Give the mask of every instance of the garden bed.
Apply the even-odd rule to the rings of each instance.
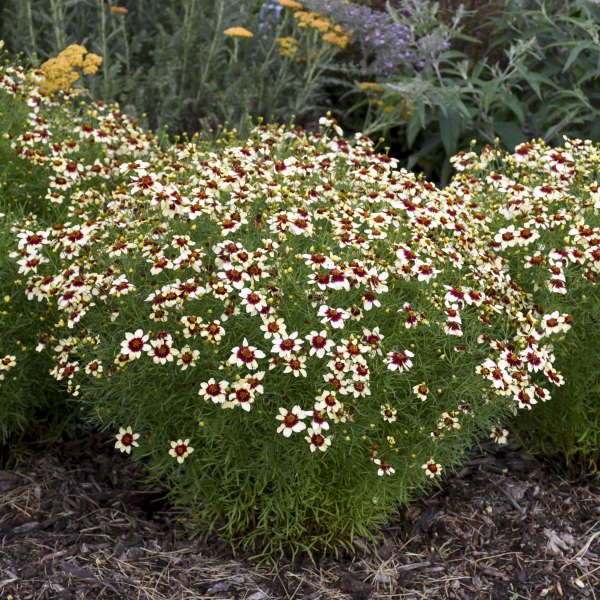
[[[356,553],[321,559],[316,567],[309,562],[280,562],[274,567],[257,565],[240,555],[234,557],[218,538],[200,544],[187,540],[181,518],[160,500],[161,489],[136,483],[142,472],[141,465],[115,452],[108,436],[94,434],[32,455],[14,471],[0,471],[0,538],[0,594],[3,598],[49,600],[137,598],[145,600],[208,599],[400,599],[444,599],[595,598],[594,590],[600,587],[600,483],[589,475],[567,479],[517,449],[502,448],[483,456],[475,456],[437,491],[389,521],[382,544],[376,553],[358,542]]]

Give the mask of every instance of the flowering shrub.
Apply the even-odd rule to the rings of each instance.
[[[521,411],[508,426],[530,452],[597,470],[600,463],[600,421],[597,368],[600,352],[597,323],[600,306],[597,285],[600,274],[600,190],[598,183],[600,157],[597,144],[587,141],[565,139],[564,147],[551,147],[539,140],[518,145],[512,154],[496,150],[488,152],[483,159],[473,153],[461,153],[452,160],[461,174],[454,179],[451,187],[467,186],[474,201],[483,201],[495,216],[489,228],[495,232],[492,244],[495,252],[506,257],[515,281],[531,294],[533,310],[529,318],[541,319],[542,328],[532,326],[526,356],[533,370],[543,370],[547,352],[539,353],[538,336],[551,331],[553,343],[548,345],[549,356],[561,373],[550,373],[552,379],[559,387],[552,394],[552,402],[545,402],[531,411]]]
[[[493,206],[486,188],[494,183],[465,173],[444,191],[398,167],[396,160],[374,152],[371,140],[358,134],[349,142],[333,118],[321,118],[322,134],[265,125],[254,129],[248,141],[209,146],[186,140],[163,149],[115,106],[97,104],[80,108],[49,97],[15,71],[0,80],[6,93],[16,85],[26,97],[27,124],[9,141],[15,153],[46,171],[49,190],[37,200],[45,209],[11,222],[7,252],[21,278],[15,284],[27,299],[27,310],[45,310],[36,350],[53,362],[48,373],[71,394],[91,422],[114,432],[115,449],[147,460],[149,478],[166,483],[170,499],[184,510],[193,533],[207,535],[214,530],[235,544],[267,556],[287,549],[310,552],[350,543],[356,534],[372,537],[401,503],[409,502],[461,461],[465,452],[481,435],[505,442],[504,422],[515,411],[546,402],[563,379],[554,365],[553,346],[573,323],[563,307],[535,305],[527,277],[514,268],[522,245],[556,238],[556,221],[547,222],[543,210],[517,229],[498,220],[517,208]],[[464,154],[456,159],[462,167],[482,168],[497,157],[491,149],[483,158]],[[586,165],[562,172],[565,177],[586,176]],[[593,256],[584,255],[583,273],[593,272]]]

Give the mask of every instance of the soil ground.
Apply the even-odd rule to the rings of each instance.
[[[539,598],[600,599],[600,483],[597,477],[582,475],[568,479],[517,449],[501,449],[493,454],[475,457],[427,498],[415,503],[390,521],[377,552],[358,541],[356,553],[322,559],[317,566],[308,562],[280,563],[275,567],[256,565],[242,556],[233,556],[227,546],[214,539],[206,543],[190,542],[177,513],[161,502],[161,489],[136,483],[142,474],[141,466],[115,451],[111,440],[102,434],[90,434],[82,439],[58,445],[28,457],[16,469],[0,471],[0,598],[8,600],[235,600],[371,600],[476,599],[510,600]]]

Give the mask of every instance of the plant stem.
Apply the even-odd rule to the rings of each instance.
[[[35,34],[33,23],[32,13],[31,8],[31,0],[26,0],[25,7],[28,26],[31,48],[31,58],[33,63],[37,66],[38,61],[37,56],[37,52]]]
[[[200,81],[201,86],[205,84],[210,70],[212,58],[214,53],[218,38],[221,38],[223,34],[221,30],[224,7],[224,0],[218,0],[218,5],[217,20],[214,29],[213,35],[209,49],[208,55],[205,59],[204,67],[202,73]]]
[[[62,0],[51,0],[51,9],[55,41],[55,55],[65,48],[64,31],[64,15],[62,3]]]
[[[100,19],[100,30],[102,50],[103,62],[103,97],[104,101],[108,101],[109,97],[109,68],[108,51],[106,31],[106,17],[103,2],[103,0],[97,0]]]

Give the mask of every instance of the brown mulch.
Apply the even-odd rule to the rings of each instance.
[[[357,551],[336,559],[328,557],[315,566],[309,562],[281,563],[275,568],[257,565],[239,556],[234,557],[224,544],[189,542],[175,513],[160,500],[160,489],[135,483],[142,473],[141,466],[115,451],[110,440],[101,433],[32,455],[15,469],[0,471],[0,598],[8,600],[194,600],[264,600],[285,598],[290,600],[477,599],[511,600],[535,598],[600,599],[600,482],[590,476],[567,480],[519,450],[502,450],[472,460],[429,497],[414,504],[388,524],[384,541],[375,553],[359,541]]]

